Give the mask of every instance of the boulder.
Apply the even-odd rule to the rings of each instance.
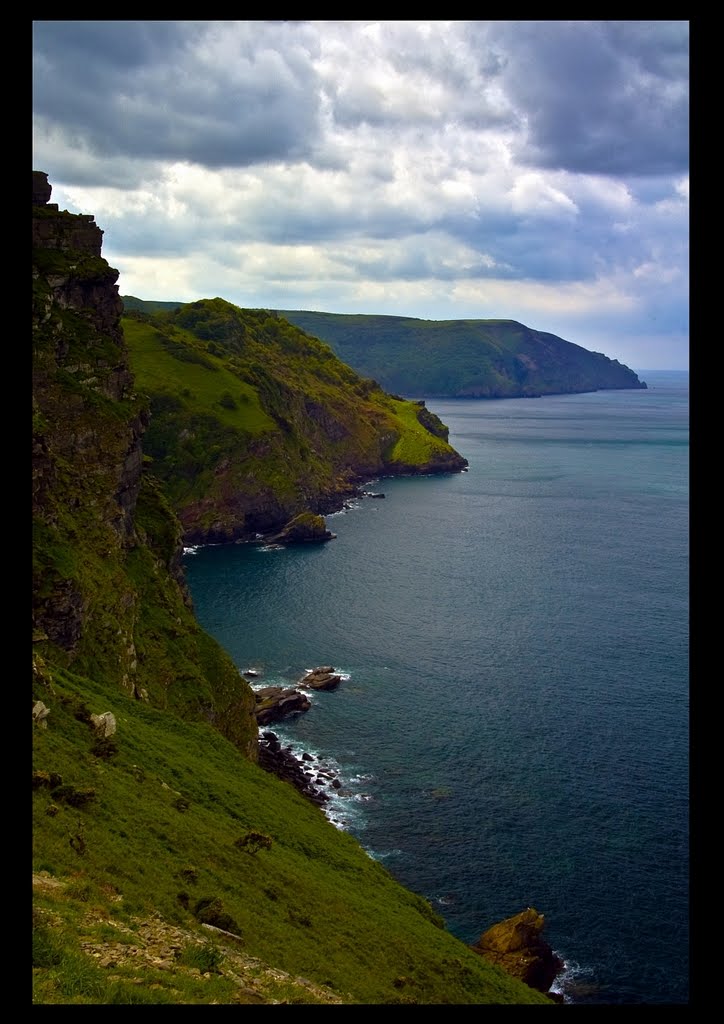
[[[305,688],[316,690],[332,690],[337,688],[341,681],[341,676],[335,673],[332,666],[324,666],[313,669],[304,675],[298,682],[298,685]]]
[[[545,921],[544,916],[531,907],[489,928],[471,948],[477,953],[537,990],[548,993],[551,986],[564,967],[564,963],[541,936]]]
[[[106,712],[99,715],[92,714],[90,719],[94,729],[100,738],[106,738],[111,736],[116,732],[117,726],[116,719],[112,712]]]
[[[292,688],[286,688],[279,686],[269,686],[255,692],[256,702],[255,712],[258,725],[264,725],[277,721],[290,715],[305,712],[311,705],[306,695]]]
[[[50,712],[44,703],[40,701],[34,702],[32,711],[33,717],[33,722],[41,728],[47,728],[47,719],[50,713]]]

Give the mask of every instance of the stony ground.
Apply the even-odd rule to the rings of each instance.
[[[81,949],[109,972],[109,983],[120,979],[113,970],[137,966],[140,973],[148,969],[208,977],[197,968],[185,966],[179,962],[180,953],[192,944],[205,945],[211,941],[223,957],[216,972],[234,983],[237,993],[236,1003],[276,1003],[284,1001],[274,997],[280,985],[297,990],[301,1001],[325,1004],[339,1004],[345,1001],[337,994],[304,978],[296,977],[268,965],[244,952],[242,939],[208,924],[194,930],[170,924],[157,915],[125,923],[90,909],[82,922],[89,936],[106,925],[122,937],[115,941],[93,937],[80,940]],[[33,874],[33,890],[62,899],[66,883],[45,873]],[[147,976],[131,977],[124,970],[124,981],[147,985]],[[42,912],[52,927],[54,915],[49,909]]]

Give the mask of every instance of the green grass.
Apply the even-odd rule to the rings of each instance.
[[[139,988],[102,986],[104,975],[80,949],[77,940],[103,926],[105,942],[118,929],[158,915],[169,924],[201,932],[197,906],[216,900],[241,937],[244,954],[281,971],[334,990],[347,1002],[547,1003],[546,998],[509,978],[451,936],[425,900],[402,887],[348,835],[334,828],[315,807],[289,786],[255,766],[211,727],[190,722],[121,695],[117,690],[59,669],[53,673],[52,691],[34,694],[50,707],[49,728],[34,733],[34,770],[61,776],[63,786],[95,790],[95,799],[79,809],[57,802],[49,786],[33,790],[34,870],[48,872],[56,886],[37,898],[36,907],[57,919],[54,927],[37,930],[34,975],[39,1001],[125,1001],[142,1000]],[[111,709],[118,720],[117,751],[109,760],[93,756],[93,731],[75,714],[80,703],[97,713]],[[221,945],[183,952],[180,967],[193,958],[220,972],[231,953]],[[238,839],[253,831],[271,838],[270,846],[253,856],[238,847]],[[201,991],[172,994],[167,975],[157,993],[176,1001],[204,1001]],[[224,998],[231,1000],[233,984]]]
[[[250,539],[261,529],[276,530],[295,515],[339,494],[339,508],[354,482],[396,472],[439,471],[454,454],[443,429],[428,432],[418,418],[419,406],[385,394],[373,380],[361,377],[336,357],[329,346],[265,310],[243,310],[219,298],[184,305],[174,310],[130,311],[122,323],[138,388],[150,404],[152,418],[144,439],[144,451],[151,457],[153,470],[162,482],[171,505],[183,521],[188,539],[194,541]]]
[[[165,347],[162,339],[169,334],[147,323],[124,317],[123,328],[140,389],[153,394],[168,394],[181,404],[187,415],[207,414],[211,409],[220,423],[245,435],[255,436],[276,428],[276,422],[261,409],[256,390],[227,368],[224,359],[210,354],[190,332],[177,327],[173,329],[175,348]],[[177,356],[185,351],[198,354],[205,362],[196,363]],[[230,396],[234,404],[225,396]]]
[[[391,463],[398,463],[414,466],[426,463],[433,459],[441,450],[441,441],[422,426],[417,417],[418,406],[410,402],[395,400],[394,407],[396,416],[404,428],[388,456]]]

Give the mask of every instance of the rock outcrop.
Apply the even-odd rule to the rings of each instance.
[[[332,539],[337,536],[327,529],[323,516],[307,512],[297,515],[285,525],[281,531],[271,534],[263,539],[263,543],[269,545],[274,544],[283,546],[296,544],[323,543]]]
[[[208,721],[255,760],[258,744],[253,695],[228,656],[196,623],[183,577],[181,527],[148,466],[142,446],[150,418],[148,401],[136,388],[120,318],[124,307],[118,293],[118,274],[101,255],[103,233],[90,215],[70,213],[49,202],[52,191],[46,172],[34,171],[32,196],[33,602],[34,651],[53,675],[54,666],[113,683],[128,695]]]
[[[545,921],[544,916],[533,908],[528,908],[522,912],[494,925],[482,934],[478,942],[471,947],[475,952],[501,967],[533,988],[548,993],[555,979],[564,967],[564,963],[541,936]]]
[[[277,736],[273,732],[265,731],[260,735],[258,763],[262,768],[294,786],[306,797],[318,806],[323,807],[331,797],[321,789],[320,785],[328,782],[335,788],[334,783],[338,781],[330,775],[323,779],[317,771],[312,771],[308,765],[312,759],[310,755],[306,755],[300,760],[294,755],[289,747],[283,748]]]
[[[298,682],[299,687],[315,690],[322,690],[327,691],[337,689],[341,682],[341,675],[337,674],[332,666],[322,666],[311,670],[302,677]]]
[[[311,705],[307,697],[294,688],[287,688],[280,686],[268,686],[255,691],[256,704],[255,713],[258,726],[266,725],[283,719],[295,714],[299,714],[308,710]]]

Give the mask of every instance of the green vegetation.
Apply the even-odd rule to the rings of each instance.
[[[133,978],[142,980],[143,1001],[242,1001],[254,972],[263,998],[278,998],[264,987],[273,980],[272,968],[331,990],[346,1002],[393,1003],[545,1003],[547,999],[493,967],[449,934],[426,901],[402,887],[348,835],[334,828],[317,808],[288,785],[256,767],[210,725],[188,721],[123,694],[113,684],[58,669],[33,693],[49,707],[48,728],[34,728],[33,768],[50,782],[33,788],[35,914],[33,939],[35,1000],[45,1002],[116,1002]],[[117,752],[109,761],[93,755],[94,729],[77,714],[82,705],[96,713],[111,710],[117,721]],[[58,799],[59,789],[70,788],[77,792],[94,791],[94,799],[78,807]],[[315,1001],[305,987],[293,984],[283,1001]],[[247,959],[242,989],[230,982],[241,954]],[[91,957],[94,949],[104,950],[114,964],[99,969]],[[152,958],[173,960],[165,971],[152,966]],[[185,973],[193,967],[213,974],[209,980]],[[240,938],[203,929],[204,920]],[[186,798],[188,809],[179,811],[178,797]]]
[[[373,315],[349,315],[300,310],[280,310],[276,311],[309,334],[327,342],[338,356],[360,373],[375,378],[385,389],[412,396],[493,398],[645,387],[632,370],[598,352],[591,352],[551,334],[537,331],[511,320],[471,320],[431,321],[404,317]]]
[[[169,309],[129,309],[122,322],[138,389],[147,398],[152,416],[143,445],[190,542],[251,539],[258,533],[278,529],[298,513],[339,507],[359,483],[374,476],[458,470],[466,464],[447,442],[447,430],[427,409],[384,393],[375,381],[362,378],[338,359],[327,345],[310,337],[279,316],[263,310],[243,310],[217,297]]]

